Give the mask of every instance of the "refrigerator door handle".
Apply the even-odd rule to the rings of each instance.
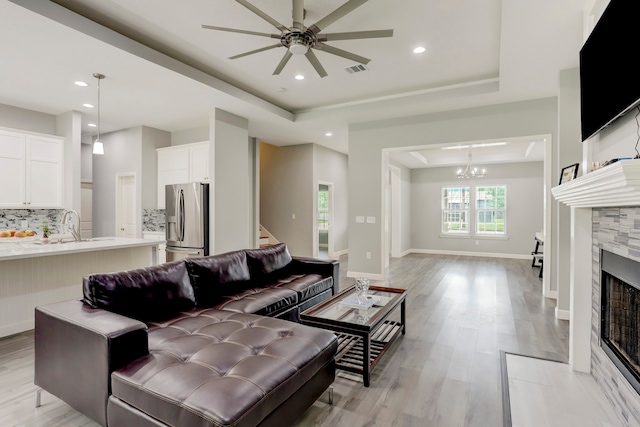
[[[184,196],[183,191],[181,188],[176,194],[176,202],[175,204],[177,212],[176,215],[176,236],[178,241],[184,241],[184,222],[185,218],[184,213]]]

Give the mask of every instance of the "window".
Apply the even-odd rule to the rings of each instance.
[[[483,186],[481,187],[476,187],[476,234],[481,235],[506,235],[506,186]]]
[[[477,186],[472,196],[470,187],[442,187],[442,217],[441,230],[443,234],[451,235],[476,236],[506,236],[506,207],[507,201],[506,186]]]
[[[318,193],[318,230],[329,230],[329,191],[321,189]]]
[[[442,232],[454,234],[469,234],[469,187],[448,187],[442,189]]]

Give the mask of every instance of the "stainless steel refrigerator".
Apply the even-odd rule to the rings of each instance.
[[[168,262],[184,258],[205,256],[209,254],[209,183],[189,183],[187,184],[179,184],[167,185],[165,189],[166,239],[166,257]]]

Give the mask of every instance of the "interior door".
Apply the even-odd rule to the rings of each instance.
[[[136,237],[136,228],[135,189],[136,183],[134,175],[118,176],[118,193],[116,233],[116,236],[125,237]]]

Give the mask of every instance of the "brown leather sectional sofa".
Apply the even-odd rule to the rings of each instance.
[[[335,377],[336,338],[332,333],[285,320],[297,320],[300,311],[338,292],[338,262],[291,257],[285,244],[265,248],[239,251],[202,258],[194,258],[131,271],[91,275],[84,278],[83,299],[36,307],[35,332],[35,383],[102,425],[112,427],[207,426],[287,426],[296,420],[331,384]]]

